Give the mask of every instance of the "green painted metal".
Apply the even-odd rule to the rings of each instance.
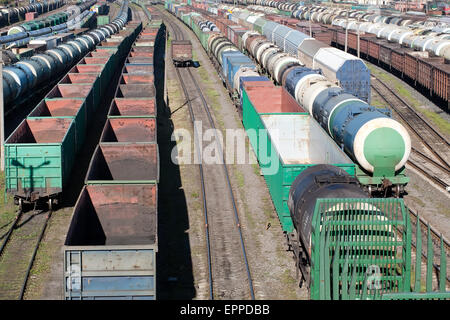
[[[252,104],[244,88],[243,93],[243,124],[250,142],[260,166],[277,212],[283,231],[292,232],[294,228],[287,203],[289,196],[289,192],[291,185],[297,176],[304,170],[311,166],[316,165],[315,163],[295,164],[284,163],[275,147],[272,143],[271,139],[260,116],[272,115],[268,113],[258,113]],[[355,165],[349,161],[349,163],[338,164],[334,164],[346,171],[353,176],[355,175]],[[306,113],[296,113],[291,115],[297,115],[310,116]],[[271,172],[273,168],[279,168],[275,173]],[[288,113],[283,113],[283,115],[290,115]]]
[[[405,185],[409,182],[409,178],[405,173],[405,168],[402,169],[392,176],[376,175],[369,175],[358,166],[356,168],[356,176],[360,183],[364,185],[382,185],[385,178],[389,179],[393,184],[396,184]]]
[[[63,187],[67,185],[71,170],[74,162],[76,150],[76,135],[74,122],[73,121],[60,143],[9,143],[10,139],[6,140],[5,147],[5,179],[6,189],[8,193],[19,194],[23,195],[23,189],[29,189],[33,191],[38,191],[41,196],[53,195],[61,192]],[[24,120],[23,123],[28,120]]]
[[[432,282],[433,262],[433,248],[431,236],[430,226],[428,224],[427,235],[427,268],[426,287],[426,291],[428,292],[432,291]]]
[[[97,16],[97,25],[99,26],[104,25],[109,23],[109,16],[107,15],[103,15],[105,16]]]
[[[401,135],[396,131],[390,128],[378,128],[370,133],[367,137],[364,143],[364,154],[368,162],[374,166],[374,176],[383,177],[388,177],[395,176],[395,165],[401,161],[406,149],[404,141]],[[383,156],[380,156],[378,151],[381,147],[384,151]]]
[[[75,128],[76,141],[76,152],[80,151],[84,144],[87,130],[87,109],[85,99],[81,98],[70,98],[70,100],[79,100],[79,108],[77,114],[74,116],[55,116],[52,118],[69,118],[73,119]],[[66,98],[53,98],[51,99],[45,98],[44,101],[49,101],[66,100]],[[37,119],[48,118],[44,116],[36,117],[32,117],[28,116],[27,119]],[[38,105],[31,113],[33,113],[40,106]]]
[[[427,292],[423,293],[409,292],[402,292],[398,293],[388,293],[384,294],[381,296],[381,300],[424,300],[437,299],[446,300],[450,299],[450,293],[448,292]]]
[[[418,293],[421,289],[421,270],[422,242],[420,224],[419,215],[417,218],[416,225],[417,227],[416,232],[417,236],[416,249],[417,254],[416,255],[415,276],[415,280],[414,291]]]
[[[446,256],[445,252],[443,238],[441,234],[440,243],[441,256],[440,265],[440,269],[439,288],[440,292],[443,293],[446,291],[446,283],[447,275],[446,277],[447,272],[446,265]]]
[[[315,279],[321,279],[321,274],[326,275],[325,271],[320,270],[322,260],[326,261],[325,255],[330,257],[333,261],[333,299],[362,299],[362,297],[372,299],[377,298],[376,288],[380,290],[388,288],[403,288],[404,279],[403,275],[407,274],[407,260],[408,254],[404,249],[406,245],[406,229],[408,225],[408,218],[406,209],[401,199],[318,199],[313,217],[311,247],[311,299],[327,298],[332,290],[326,285],[319,285]],[[321,241],[324,233],[329,233],[329,241],[325,244],[326,249],[322,250]],[[326,263],[324,268],[331,268]],[[341,256],[345,253],[345,259]],[[328,291],[322,293],[322,289]],[[376,271],[374,276],[372,271]],[[324,278],[329,282],[329,278]]]
[[[267,20],[262,18],[258,18],[253,25],[255,31],[260,32],[258,33],[263,34],[263,32],[262,30],[264,25],[268,22]]]
[[[416,223],[416,247],[415,278],[411,278],[411,256],[412,229],[409,213],[401,199],[318,199],[312,221],[310,277],[310,289],[311,299],[360,300],[450,299],[450,292],[446,290],[446,256],[443,240],[441,235],[440,265],[439,290],[433,292],[432,285],[433,250],[429,227],[427,237],[427,259],[426,290],[422,293],[421,281],[422,259],[422,240],[419,217]],[[328,259],[332,259],[332,264],[327,263]]]

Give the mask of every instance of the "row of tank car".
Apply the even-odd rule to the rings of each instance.
[[[436,19],[426,19],[426,17],[415,16],[381,15],[378,13],[320,6],[311,8],[300,6],[293,8],[287,4],[276,4],[275,1],[260,1],[260,5],[269,6],[274,6],[281,9],[292,12],[292,17],[302,20],[310,20],[317,23],[329,24],[342,27],[351,30],[375,35],[379,38],[385,39],[391,42],[395,42],[418,51],[427,51],[437,56],[441,56],[450,59],[450,27],[447,22]]]
[[[99,143],[91,159],[83,188],[74,209],[64,248],[64,299],[127,299],[152,300],[156,299],[156,271],[158,244],[157,228],[158,220],[158,196],[159,162],[157,131],[157,114],[154,61],[158,48],[163,54],[165,45],[158,46],[159,39],[164,39],[160,31],[160,24],[153,19],[141,32],[132,46],[123,68],[121,76],[111,104]],[[72,270],[79,270],[78,276]]]
[[[95,14],[92,12],[87,10],[96,0],[91,0],[78,5],[69,6],[66,11],[54,14],[46,18],[33,20],[11,28],[8,31],[7,35],[0,36],[0,44],[6,46],[11,46],[13,45],[18,46],[27,44],[32,39],[53,34],[65,32],[68,30],[72,30],[76,28],[80,28]]]
[[[371,93],[370,78],[370,71],[362,60],[354,56],[320,42],[306,34],[285,25],[266,19],[262,16],[254,12],[243,9],[239,9],[232,12],[223,9],[219,13],[229,20],[223,24],[217,24],[219,28],[223,32],[230,32],[234,36],[234,25],[239,25],[243,28],[253,30],[265,36],[287,54],[298,57],[307,67],[314,68],[320,68],[328,78],[339,82],[340,86],[364,101],[370,102]],[[219,5],[218,8],[225,8],[225,5]]]
[[[356,55],[358,50],[357,37],[359,31],[360,39],[359,49],[361,56],[400,76],[443,107],[448,109],[450,94],[448,87],[450,80],[450,66],[444,62],[450,58],[450,28],[446,22],[438,20],[413,20],[417,17],[401,16],[387,16],[360,11],[351,11],[334,8],[315,7],[311,8],[302,8],[293,11],[293,17],[300,19],[310,19],[314,23],[315,35],[341,48],[345,48],[345,31],[348,27],[348,49]],[[248,10],[240,8],[235,8],[219,5],[220,8],[231,8],[236,16]],[[287,19],[281,19],[296,28],[295,23]],[[304,32],[309,32],[306,24],[303,28]],[[251,5],[246,8],[256,8]],[[349,13],[349,20],[345,17]]]
[[[99,43],[111,35],[118,32],[126,22],[127,17],[124,13],[120,13],[110,24],[105,25],[100,28],[90,31],[85,34],[65,43],[61,44],[54,48],[22,60],[14,64],[3,67],[3,93],[5,105],[10,106],[19,99],[25,98],[27,94],[40,85],[45,82],[56,77],[75,63],[88,52],[92,50]]]
[[[295,253],[296,265],[301,271],[302,278],[309,286],[311,299],[381,298],[375,289],[369,294],[362,284],[371,265],[377,268],[382,291],[387,294],[409,290],[410,278],[408,266],[411,262],[411,253],[401,249],[409,246],[405,230],[393,229],[394,224],[400,221],[408,229],[411,225],[402,199],[369,199],[369,195],[356,176],[357,167],[350,157],[355,158],[356,149],[361,147],[370,149],[369,165],[377,166],[375,159],[390,157],[393,150],[403,143],[404,149],[408,149],[409,137],[404,128],[398,123],[361,100],[347,93],[323,76],[320,71],[304,67],[296,57],[289,57],[289,63],[284,63],[288,57],[279,50],[265,60],[265,51],[273,47],[268,46],[261,52],[257,45],[263,38],[252,31],[246,31],[240,40],[252,59],[241,52],[231,36],[224,32],[216,32],[211,29],[221,21],[214,21],[211,16],[177,9],[179,19],[189,26],[198,37],[230,92],[239,94],[239,98],[243,124],[257,158],[290,248]],[[278,86],[258,71],[271,69],[269,74],[271,79],[277,71],[284,85]],[[344,143],[348,143],[344,153],[332,139],[334,135],[345,136]],[[396,162],[390,162],[390,166],[402,167],[409,150],[396,156]],[[402,270],[400,274],[391,273],[393,267]],[[342,126],[343,132],[329,131]],[[395,146],[389,142],[391,138],[400,144]],[[348,258],[350,254],[354,259],[350,267]],[[331,275],[330,261],[334,261]],[[349,283],[352,278],[359,284]],[[199,28],[207,24],[210,28]],[[377,136],[374,140],[367,137]]]
[[[48,200],[51,205],[59,201],[62,192],[69,184],[70,174],[74,164],[76,154],[83,145],[89,123],[94,116],[99,102],[107,87],[114,69],[124,51],[130,47],[135,35],[127,31],[121,31],[128,19],[128,2],[125,1],[115,19],[110,24],[89,32],[67,43],[9,67],[3,69],[3,81],[11,97],[17,97],[40,83],[56,79],[66,70],[70,70],[68,74],[54,86],[47,95],[29,115],[12,133],[5,141],[5,174],[6,192],[13,196],[16,204],[21,206],[25,203]],[[118,33],[120,37],[116,40],[107,38]]]
[[[25,19],[26,13],[33,12],[37,12],[39,15],[56,9],[61,7],[65,4],[65,0],[52,0],[50,1],[46,0],[42,2],[38,2],[25,6],[2,9],[0,13],[0,27],[8,26],[9,25]]]
[[[335,48],[328,47],[296,30],[287,30],[285,26],[275,24],[258,16],[244,16],[241,26],[230,20],[209,14],[207,19],[214,23],[225,36],[210,43],[205,42],[203,35],[199,37],[204,47],[208,44],[208,49],[217,57],[217,61],[222,65],[223,52],[235,50],[249,52],[260,64],[260,68],[276,82],[288,88],[293,97],[301,103],[308,103],[305,107],[306,111],[311,112],[338,144],[358,163],[357,174],[360,181],[368,188],[370,193],[391,190],[397,195],[401,194],[409,179],[404,173],[404,165],[409,157],[411,146],[410,137],[403,126],[391,119],[389,110],[385,109],[376,110],[367,103],[368,98],[362,99],[353,92],[361,92],[360,88],[365,85],[365,97],[370,94],[370,83],[366,86],[370,79],[361,80],[357,75],[352,76],[352,70],[357,70],[362,75],[370,77],[370,72],[362,61]],[[307,78],[307,87],[286,85],[288,72],[299,66],[313,69],[308,73],[317,73]],[[225,60],[225,68],[221,74],[228,77],[231,86],[234,74],[227,74],[230,67]],[[186,14],[197,15],[173,8],[184,22]],[[376,123],[385,123],[384,129],[375,130]],[[294,43],[300,43],[296,52]],[[208,41],[218,35],[208,37]],[[195,26],[190,27],[196,32]]]
[[[221,33],[199,29],[198,26],[205,22],[215,26],[217,22],[212,22],[210,16],[206,19],[197,13],[180,13],[180,19],[187,24],[198,36],[203,46],[214,58],[216,65],[220,66],[220,75],[230,91],[241,97],[240,77],[257,76],[255,63],[240,51],[247,51],[259,65],[259,69],[264,71],[276,82],[286,88],[289,93],[315,118],[336,142],[340,146],[344,149],[359,166],[357,170],[357,175],[360,180],[371,191],[382,191],[384,179],[389,179],[396,194],[400,193],[403,186],[408,182],[408,178],[402,173],[410,152],[411,144],[409,135],[403,126],[386,114],[377,109],[372,107],[362,100],[348,93],[329,79],[319,70],[305,67],[301,60],[284,52],[265,37],[254,31],[247,30],[242,34],[241,41],[237,41],[230,32],[232,41]],[[244,46],[240,50],[238,44]]]

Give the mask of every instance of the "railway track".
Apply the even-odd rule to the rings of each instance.
[[[37,210],[35,206],[31,211],[25,212],[21,209],[19,209],[8,230],[0,236],[2,240],[0,251],[0,300],[13,300],[11,299],[23,300],[32,268],[38,251],[53,211],[51,207]]]
[[[445,137],[438,132],[419,114],[410,105],[385,83],[374,75],[372,74],[373,80],[372,78],[371,85],[375,90],[391,107],[407,125],[410,129],[419,139],[427,149],[431,152],[445,168],[450,169],[449,156],[450,144]]]
[[[450,174],[449,156],[450,144],[445,137],[438,132],[400,96],[386,84],[376,76],[372,75],[373,77],[371,84],[380,97],[388,104],[403,121],[414,135],[416,136],[426,149],[430,151],[437,160],[434,160],[419,150],[413,147],[411,156],[407,163],[441,188],[447,191],[450,190]]]
[[[210,299],[255,299],[253,284],[245,248],[244,238],[241,229],[238,211],[231,184],[227,167],[225,163],[222,146],[218,145],[222,170],[219,168],[220,164],[207,164],[200,160],[199,167],[203,203],[206,239],[206,246],[208,261],[209,292]],[[217,129],[205,98],[190,68],[175,68],[176,72],[187,102],[190,116],[194,129],[194,139],[200,139],[197,125],[200,120],[202,132],[209,129]],[[171,30],[174,40],[185,40],[184,33],[171,16],[160,10],[163,14],[164,18]],[[201,151],[195,143],[197,156],[201,157]],[[216,141],[219,141],[216,132]]]
[[[417,244],[414,239],[417,239],[417,222],[419,218],[422,243],[422,248],[421,253],[423,262],[427,263],[428,257],[428,227],[432,244],[432,250],[433,254],[432,261],[432,266],[435,271],[435,274],[438,279],[441,268],[440,269],[441,253],[441,239],[442,241],[442,246],[446,255],[448,262],[450,255],[450,242],[446,238],[415,212],[408,208],[412,228],[413,238],[412,245],[417,255]],[[447,262],[447,267],[446,286],[449,287],[450,285],[450,266]],[[415,261],[414,259],[411,261]]]
[[[448,145],[448,141],[429,124],[404,100],[380,79],[372,75],[376,80],[372,79],[372,86],[378,94],[386,103],[392,107],[409,128],[419,139],[427,149],[431,151],[438,161],[434,160],[413,146],[411,156],[407,163],[427,178],[443,189],[448,191],[449,186],[450,168],[446,159],[446,155],[449,149],[441,146]],[[440,272],[440,265],[441,235],[437,230],[430,226],[430,233],[433,245],[433,252],[436,253],[433,257],[433,267],[438,275]],[[419,218],[421,234],[424,243],[421,254],[423,262],[427,262],[427,253],[423,249],[427,244],[427,232],[429,224],[423,218]],[[413,239],[416,239],[417,221],[418,214],[408,208],[413,231]],[[443,246],[448,258],[450,249],[449,242],[443,238]],[[447,285],[450,285],[450,277],[447,275]],[[417,249],[415,241],[412,242],[415,251]]]
[[[42,209],[35,207],[30,211],[18,210],[14,219],[2,226],[2,230],[7,227],[9,228],[0,235],[0,300],[11,300],[15,299],[22,300],[26,292],[28,282],[30,278],[34,263],[45,233],[53,214],[52,204],[49,201],[49,206],[46,206]],[[101,104],[101,109],[104,109],[106,104],[108,105],[112,98],[114,92],[110,90],[108,98],[104,98]],[[115,74],[111,81],[119,81],[120,72]],[[122,61],[122,67],[124,62]]]
[[[426,177],[432,181],[437,185],[445,190],[449,191],[450,185],[447,181],[449,180],[450,176],[450,170],[444,167],[423,153],[416,149],[412,147],[412,153],[410,159],[408,160],[408,164],[415,169],[421,173]]]

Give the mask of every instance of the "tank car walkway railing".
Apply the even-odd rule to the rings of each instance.
[[[413,231],[408,210],[401,199],[318,199],[313,218],[311,264],[311,298],[325,300],[350,300],[433,299],[450,299],[450,291],[446,290],[447,278],[446,254],[443,236],[440,237],[440,264],[437,282],[433,281],[433,259],[434,255],[430,227],[427,231],[427,258],[424,266],[421,254],[412,254]],[[416,252],[422,252],[422,235],[419,218],[417,218],[415,237]],[[421,280],[423,272],[425,281]]]

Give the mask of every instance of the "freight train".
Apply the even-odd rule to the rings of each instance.
[[[53,78],[58,74],[72,65],[82,57],[96,45],[107,37],[119,31],[127,20],[126,14],[120,13],[113,22],[97,29],[86,33],[86,34],[66,43],[57,46],[56,48],[48,50],[41,54],[37,54],[28,59],[24,59],[12,65],[3,67],[3,92],[4,100],[6,105],[10,104],[47,80]]]
[[[25,19],[26,13],[32,12],[36,12],[39,14],[45,13],[56,9],[61,7],[65,4],[65,0],[54,0],[52,1],[45,1],[32,4],[22,7],[2,9],[0,13],[0,27],[7,26],[11,24],[15,23],[21,20]]]
[[[304,33],[287,26],[265,18],[252,12],[235,10],[231,13],[223,9],[220,14],[229,21],[216,24],[222,32],[229,32],[225,30],[231,29],[229,34],[235,37],[234,30],[230,25],[240,26],[244,29],[251,29],[265,36],[269,42],[270,41],[281,48],[284,52],[297,57],[308,67],[315,69],[320,68],[329,79],[337,82],[350,93],[367,102],[370,103],[371,92],[370,79],[370,71],[362,60],[354,56],[331,47],[319,41]],[[235,44],[241,49],[238,43]]]
[[[408,148],[409,136],[400,125],[362,101],[344,92],[336,85],[323,77],[319,71],[304,67],[295,57],[291,58],[270,46],[261,51],[252,43],[262,39],[252,31],[243,32],[241,41],[259,64],[263,59],[273,74],[278,72],[277,77],[286,83],[283,87],[275,86],[267,77],[259,75],[257,65],[241,52],[227,36],[211,30],[216,23],[196,13],[179,11],[176,16],[193,30],[216,67],[227,88],[234,94],[238,92],[244,127],[248,133],[252,131],[257,133],[248,135],[270,193],[289,247],[294,252],[297,269],[308,286],[311,299],[396,299],[400,293],[404,299],[415,298],[409,294],[411,253],[406,230],[411,228],[407,212],[402,199],[369,198],[368,190],[356,179],[354,164],[331,139],[326,132],[344,138],[344,144],[352,142],[355,151],[355,142],[350,135],[365,136],[357,140],[366,147],[375,141],[366,138],[377,133],[377,129],[392,131],[382,138],[379,150],[374,150],[374,145],[368,148],[390,157],[392,149],[397,150],[398,145],[383,144],[393,132],[393,139]],[[397,165],[401,166],[408,153],[394,156]],[[448,291],[436,295],[443,298],[450,296]],[[270,56],[265,60],[264,50],[271,50]],[[378,158],[372,154],[367,161]],[[420,298],[434,298],[432,294]],[[397,228],[396,223],[401,223],[402,228]],[[309,113],[302,108],[310,108]],[[272,170],[275,162],[277,170]]]
[[[152,12],[150,23],[146,26],[144,21],[135,21],[144,26],[130,50],[112,101],[99,143],[91,159],[84,186],[76,203],[64,247],[64,299],[69,300],[126,299],[139,300],[156,299],[156,285],[157,265],[160,258],[158,254],[159,195],[159,144],[160,138],[157,133],[157,106],[155,98],[160,78],[155,81],[164,58],[165,48],[165,30]],[[91,272],[88,260],[96,264],[95,272]],[[127,27],[134,22],[130,21]]]
[[[348,50],[356,56],[360,56],[372,62],[377,64],[405,80],[448,112],[450,92],[447,87],[450,82],[450,68],[447,62],[450,55],[450,29],[447,21],[433,19],[418,21],[409,16],[387,16],[351,10],[347,24],[347,11],[318,10],[306,8],[302,10],[295,10],[292,18],[282,14],[268,16],[267,19],[272,19],[278,22],[308,34],[326,44]],[[233,19],[233,15],[241,18],[246,15],[250,14],[249,18],[254,14],[245,9],[218,5],[219,7],[209,7],[208,10],[212,12],[233,11],[232,15],[227,13],[228,17]],[[306,21],[300,22],[296,19],[310,19],[310,23]],[[301,46],[309,46],[305,41]],[[259,7],[262,8],[275,9],[270,7]],[[257,8],[250,6],[246,8]]]
[[[437,56],[441,56],[447,59],[450,59],[450,27],[446,22],[422,18],[405,16],[386,16],[375,13],[353,10],[345,10],[333,8],[321,7],[310,8],[296,5],[280,4],[273,1],[261,1],[261,5],[274,6],[282,8],[292,13],[292,17],[301,20],[310,20],[314,23],[323,23],[342,27],[354,31],[359,31],[361,33],[373,34],[380,38],[403,45],[419,51],[427,51]]]
[[[10,28],[7,35],[0,36],[0,45],[8,46],[15,45],[24,45],[31,39],[38,37],[67,31],[68,29],[72,29],[76,27],[80,28],[80,24],[88,20],[93,14],[87,10],[90,4],[97,2],[94,0],[91,1],[69,7],[66,12],[54,14],[44,19],[36,20],[24,23],[18,26]]]
[[[105,91],[111,75],[111,69],[119,59],[134,34],[128,36],[128,41],[104,44],[104,40],[122,29],[128,20],[128,1],[124,1],[117,16],[111,23],[94,30],[45,52],[3,68],[4,101],[17,99],[46,81],[57,78],[63,71],[73,67],[71,71],[80,75],[67,76],[56,85],[30,114],[11,134],[5,141],[5,174],[6,192],[14,196],[15,203],[21,206],[26,203],[48,201],[51,206],[58,203],[64,188],[68,185],[71,171],[74,164],[75,154],[81,149],[87,129],[87,122],[91,119],[99,101],[101,93]],[[97,55],[86,55],[97,47],[107,49]],[[64,102],[73,103],[81,111],[71,114],[70,106]],[[48,118],[48,112],[64,116]],[[83,58],[79,65],[73,65]],[[108,45],[113,47],[108,52]]]
[[[248,52],[259,65],[259,69],[266,73],[277,83],[283,86],[302,107],[314,117],[343,150],[358,164],[356,175],[361,183],[366,186],[369,193],[382,193],[386,195],[392,191],[397,196],[403,193],[403,189],[409,180],[404,173],[404,166],[409,156],[411,147],[411,140],[405,128],[399,123],[391,118],[388,110],[374,108],[364,101],[351,94],[329,79],[329,67],[321,70],[304,67],[303,62],[307,60],[307,55],[303,59],[290,55],[258,32],[245,27],[234,25],[232,31],[228,31],[232,42],[228,38],[210,30],[210,36],[201,35],[201,41],[203,45],[215,58],[221,70],[220,74],[228,81],[230,90],[239,95],[242,88],[234,87],[234,83],[239,84],[239,78],[234,79],[235,73],[230,71],[230,67],[224,57],[231,51],[237,52],[242,51]],[[193,15],[192,19],[196,24],[205,23],[209,20],[220,27],[220,18],[213,21],[214,17],[210,16],[200,19],[198,15]],[[255,63],[244,58],[241,65],[249,69],[256,69]],[[248,72],[241,75],[248,75]],[[185,11],[180,10],[180,14]]]

